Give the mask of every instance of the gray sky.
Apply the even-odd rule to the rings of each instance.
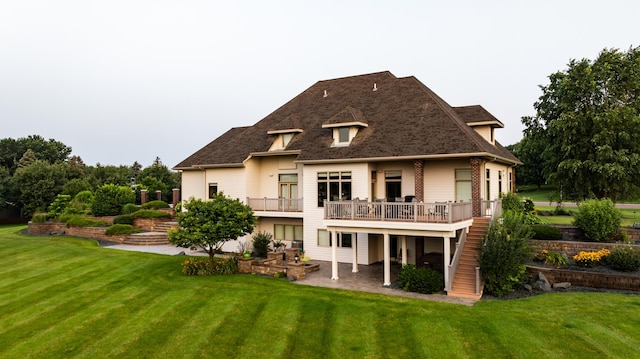
[[[252,125],[319,80],[388,70],[398,77],[415,76],[453,106],[480,104],[506,124],[495,136],[504,146],[521,140],[522,133],[521,116],[534,114],[533,104],[541,93],[537,85],[548,84],[547,75],[565,68],[570,59],[595,58],[604,47],[626,49],[640,45],[640,1],[372,1],[265,1],[113,0],[105,1],[77,0],[38,1],[30,0],[0,0],[0,138],[18,138],[34,134],[64,142],[88,164],[130,165],[136,160],[147,167],[158,155],[167,166],[173,166],[232,127]]]

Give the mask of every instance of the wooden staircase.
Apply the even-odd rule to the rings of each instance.
[[[491,222],[491,218],[487,217],[475,217],[467,235],[466,241],[455,276],[453,281],[451,290],[446,294],[449,296],[479,300],[482,296],[483,286],[481,283],[479,294],[476,294],[476,267],[479,267],[478,258],[480,253],[479,249],[482,241],[486,234],[489,226]]]

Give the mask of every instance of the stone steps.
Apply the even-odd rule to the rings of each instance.
[[[129,235],[124,239],[123,244],[134,245],[162,245],[171,244],[168,240],[168,236],[166,232],[143,232]]]
[[[166,222],[162,222],[156,225],[155,230],[157,232],[166,232],[171,229],[176,228],[179,226],[178,222],[170,221]]]

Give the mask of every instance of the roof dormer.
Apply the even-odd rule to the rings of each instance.
[[[487,111],[482,106],[476,105],[471,106],[455,107],[454,109],[464,122],[487,141],[493,145],[495,145],[495,137],[494,132],[495,128],[504,128],[504,124]]]
[[[303,132],[303,129],[288,129],[284,130],[271,130],[266,133],[270,135],[275,135],[277,136],[268,151],[273,151],[284,150],[289,144],[293,138],[295,134]]]
[[[360,128],[365,128],[369,125],[364,121],[364,117],[361,111],[348,105],[347,107],[325,122],[322,126],[322,128],[329,128],[333,129],[333,139],[332,146],[348,146],[356,136]]]

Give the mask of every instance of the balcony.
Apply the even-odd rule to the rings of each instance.
[[[295,213],[294,217],[301,217],[303,210],[303,199],[271,198],[263,197],[265,198],[247,198],[247,203],[258,216],[279,216],[286,213]]]
[[[465,221],[472,219],[472,202],[466,202],[418,203],[416,202],[403,203],[393,202],[371,202],[354,200],[352,201],[326,201],[324,207],[325,211],[323,219],[328,220],[367,221],[390,222],[402,222],[426,224],[450,224]]]

